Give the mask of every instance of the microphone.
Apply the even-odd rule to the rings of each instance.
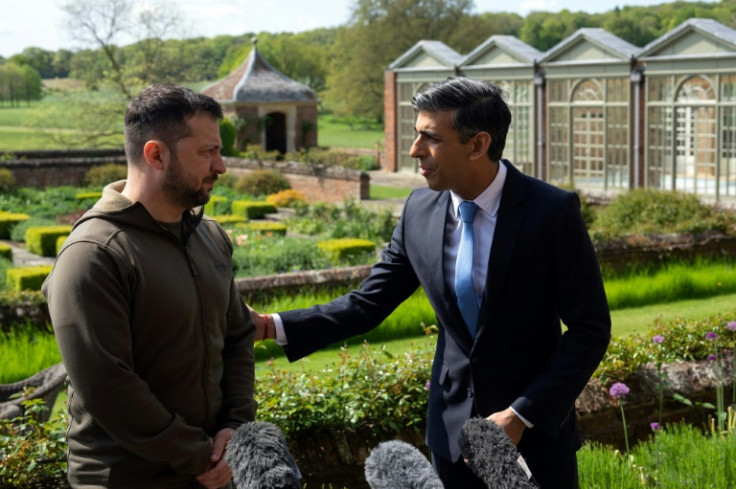
[[[228,442],[225,454],[225,459],[233,474],[233,480],[238,489],[301,489],[300,479],[301,475],[295,462],[288,450],[284,436],[276,426],[267,422],[251,422],[243,424],[237,429]]]
[[[475,475],[483,481],[489,489],[537,489],[537,485],[533,480],[524,460],[503,430],[496,424],[483,418],[470,418],[462,427],[459,443],[462,455]]]
[[[444,489],[444,486],[427,459],[418,449],[407,443],[395,440],[380,443],[377,447],[373,449],[365,462],[365,474],[366,480],[372,489]]]

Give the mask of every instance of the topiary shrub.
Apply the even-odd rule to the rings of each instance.
[[[204,210],[205,214],[209,216],[218,215],[227,215],[230,211],[230,203],[228,198],[223,196],[216,195],[212,195],[209,201],[205,205]]]
[[[39,265],[41,266],[18,267],[8,269],[6,273],[6,280],[7,286],[16,291],[29,290],[40,290],[43,283],[47,276],[51,273],[52,265]]]
[[[221,153],[224,156],[235,156],[239,154],[235,147],[236,131],[235,125],[228,118],[224,118],[219,121],[219,130],[222,144]]]
[[[276,207],[286,208],[291,207],[298,202],[306,202],[306,200],[302,193],[296,190],[288,189],[269,195],[265,200]]]
[[[109,163],[91,168],[85,175],[85,182],[87,186],[94,187],[103,186],[116,181],[125,179],[127,176],[127,167],[128,166],[114,163]]]
[[[10,239],[12,230],[17,224],[30,220],[30,215],[23,213],[13,213],[0,211],[0,239]]]
[[[0,258],[3,258],[8,260],[12,260],[13,255],[11,246],[4,243],[0,243]]]
[[[340,262],[354,256],[375,252],[375,242],[363,239],[341,238],[332,240],[322,241],[318,243],[319,248],[324,252],[328,254],[333,262]]]
[[[13,192],[16,188],[16,181],[12,171],[6,168],[0,168],[0,192],[5,193],[9,193]]]
[[[245,216],[249,219],[261,219],[267,214],[277,212],[276,207],[274,205],[267,202],[259,201],[247,201],[241,200],[232,202],[232,215],[241,215]]]
[[[25,234],[25,240],[26,246],[29,252],[48,257],[56,257],[56,245],[57,239],[61,236],[68,236],[72,230],[72,226],[68,225],[53,226],[33,227],[28,228]]]
[[[248,232],[248,231],[255,232],[266,235],[275,235],[286,236],[287,228],[286,224],[280,222],[264,221],[256,221],[235,225],[236,229]]]
[[[291,188],[289,181],[280,171],[274,170],[255,170],[240,177],[234,188],[238,191],[256,196],[273,194],[283,190]]]

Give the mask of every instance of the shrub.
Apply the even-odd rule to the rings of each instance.
[[[92,191],[90,192],[81,192],[76,194],[75,197],[77,201],[93,200],[97,201],[98,200],[102,197],[102,192]]]
[[[288,180],[280,171],[274,170],[255,170],[240,177],[234,188],[239,192],[246,193],[257,196],[273,194],[283,190],[289,189],[291,186]]]
[[[41,412],[52,407],[44,405],[41,399],[22,401],[25,410],[23,415],[13,419],[0,420],[0,488],[65,487],[66,457],[66,433],[68,422],[65,414],[52,417],[49,421],[43,422],[39,421]]]
[[[109,163],[91,168],[85,175],[85,184],[91,187],[100,187],[116,181],[125,179],[127,176],[127,166],[125,165],[113,163]]]
[[[347,158],[344,162],[343,166],[347,168],[354,169],[362,171],[370,171],[375,170],[379,168],[375,157],[370,155],[358,155]]]
[[[219,129],[222,145],[221,154],[224,156],[236,156],[238,152],[235,147],[236,131],[235,125],[228,118],[224,118],[219,121]]]
[[[238,215],[216,215],[214,216],[210,216],[213,220],[222,226],[225,226],[240,223],[244,223],[248,222],[248,218],[244,216]]]
[[[241,200],[232,202],[232,213],[235,215],[241,215],[245,216],[249,219],[261,219],[267,214],[277,212],[276,207],[274,205],[267,202],[259,201],[245,201]]]
[[[224,188],[233,189],[238,180],[238,177],[232,173],[227,173],[218,175],[217,186],[226,187]]]
[[[233,255],[233,268],[237,277],[248,277],[298,271],[323,269],[330,266],[330,262],[318,248],[314,240],[303,238],[279,236],[267,236],[260,233],[244,232],[234,228],[231,233],[235,247]]]
[[[372,241],[361,239],[343,238],[318,242],[318,247],[329,256],[334,263],[339,263],[352,257],[375,252],[375,243]]]
[[[0,168],[0,192],[5,193],[9,193],[13,192],[16,188],[16,181],[12,171],[6,168]]]
[[[72,226],[67,225],[54,226],[32,227],[27,229],[24,238],[28,251],[42,256],[51,257],[56,256],[56,242],[58,237],[71,234]]]
[[[68,237],[67,235],[62,235],[64,236],[59,236],[56,241],[55,248],[56,251],[55,256],[59,256],[58,255]]]
[[[215,195],[211,195],[210,199],[205,205],[204,209],[205,213],[209,216],[216,215],[224,215],[230,213],[230,202],[228,198],[223,196]]]
[[[291,207],[298,202],[306,202],[306,200],[302,193],[296,190],[291,189],[287,189],[268,196],[266,201],[276,207],[284,208]]]
[[[594,240],[599,242],[619,238],[630,235],[642,235],[672,233],[701,233],[707,230],[726,232],[736,219],[726,212],[718,212],[711,207],[700,202],[697,195],[650,189],[636,189],[621,194],[609,205],[601,209],[591,230],[591,234]]]
[[[48,275],[50,274],[53,267],[50,265],[42,265],[38,266],[34,266],[11,268],[7,270],[6,275],[8,286],[16,291],[29,290],[40,290],[41,286]]]
[[[285,236],[287,231],[287,226],[281,222],[263,221],[256,221],[254,222],[249,222],[235,225],[235,229],[249,232],[249,231],[267,235],[276,235]]]
[[[11,246],[4,243],[0,243],[0,258],[2,258],[8,260],[12,260],[12,248]]]
[[[11,236],[11,232],[14,227],[18,224],[26,221],[30,219],[30,215],[23,213],[12,213],[8,212],[0,211],[0,239],[9,239]]]

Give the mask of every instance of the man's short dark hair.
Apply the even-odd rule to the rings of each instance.
[[[511,121],[511,113],[504,99],[506,95],[501,88],[488,82],[462,77],[451,77],[443,81],[438,82],[421,91],[412,98],[412,105],[415,111],[433,113],[451,111],[452,115],[453,128],[460,133],[461,141],[466,142],[479,132],[486,132],[490,134],[492,140],[488,152],[489,157],[493,162],[501,159],[508,131]]]
[[[220,104],[210,97],[181,86],[168,83],[160,83],[146,88],[134,99],[128,105],[125,115],[125,147],[126,155],[129,161],[138,161],[142,156],[145,143],[152,139],[158,139],[164,142],[172,152],[176,150],[174,144],[180,139],[187,137],[191,134],[187,120],[199,113],[209,114],[215,121],[224,117]]]

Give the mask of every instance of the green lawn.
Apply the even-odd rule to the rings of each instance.
[[[701,319],[709,316],[732,311],[736,300],[736,294],[730,294],[703,299],[687,300],[663,304],[611,311],[612,323],[612,335],[617,336],[625,336],[633,334],[645,334],[649,325],[657,318],[661,316],[663,320],[674,319],[678,317],[689,319]],[[281,368],[291,369],[318,370],[329,364],[337,362],[337,350],[322,350],[294,363],[289,363],[285,357],[279,357],[272,360],[274,365]],[[415,347],[433,347],[436,340],[434,336],[420,337],[387,341],[375,345],[376,349],[384,347],[394,355],[398,355]],[[268,368],[265,361],[257,362],[257,368]],[[353,344],[349,349],[359,350],[360,346]]]
[[[342,118],[334,116],[328,113],[320,113],[318,116],[318,145],[322,147],[361,148],[366,148],[375,149],[377,145],[382,146],[384,141],[384,134],[383,125],[379,123],[365,119],[349,118]]]
[[[370,200],[381,200],[397,198],[407,198],[413,189],[388,186],[372,185],[370,187]]]

